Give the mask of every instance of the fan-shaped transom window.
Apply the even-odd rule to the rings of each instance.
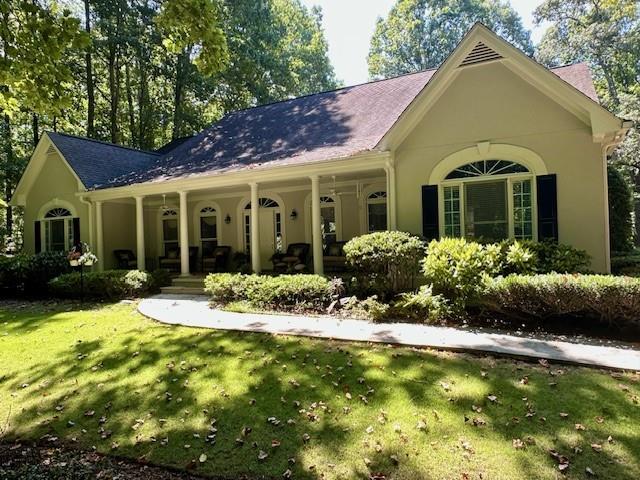
[[[321,196],[320,198],[320,202],[324,204],[330,204],[335,203],[335,201],[332,197],[328,196]]]
[[[372,200],[379,199],[386,199],[387,197],[387,193],[384,191],[378,191],[371,193],[368,197],[368,199]]]
[[[258,202],[259,208],[278,208],[279,204],[274,200],[270,198],[266,197],[261,197]],[[246,210],[251,208],[251,202],[248,202],[245,207],[245,211]]]
[[[51,218],[70,217],[72,216],[71,212],[67,209],[63,208],[55,208],[50,210],[45,214],[44,218],[48,218],[47,219]]]
[[[177,211],[172,209],[166,209],[162,214],[163,217],[177,217],[178,215]]]
[[[516,162],[501,160],[482,160],[463,165],[453,170],[446,176],[445,180],[470,178],[488,176],[503,175],[521,173],[528,173],[529,171],[526,167]]]

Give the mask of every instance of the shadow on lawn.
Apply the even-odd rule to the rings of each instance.
[[[394,348],[241,333],[194,330],[150,324],[138,335],[128,331],[121,340],[106,338],[74,344],[55,358],[21,373],[31,384],[20,392],[31,404],[12,415],[11,436],[34,438],[50,435],[86,448],[96,446],[99,450],[219,477],[280,478],[288,468],[294,472],[293,478],[321,478],[326,475],[365,478],[373,471],[396,477],[429,479],[417,455],[452,454],[461,461],[451,465],[452,476],[458,478],[465,470],[482,471],[482,443],[482,438],[498,438],[511,445],[512,439],[544,436],[545,440],[513,452],[522,478],[538,477],[541,459],[550,467],[556,463],[547,452],[551,447],[570,458],[572,471],[581,476],[587,466],[612,478],[633,478],[633,470],[618,461],[616,451],[607,444],[607,437],[613,434],[616,448],[624,448],[639,462],[640,440],[637,435],[620,435],[609,432],[607,423],[626,415],[630,405],[625,391],[612,391],[601,386],[592,374],[580,375],[581,369],[565,372],[513,362],[496,362],[490,357],[453,354],[436,354]],[[408,397],[413,408],[428,417],[426,433],[413,430],[376,450],[375,437],[364,435],[365,424],[351,422],[356,410],[369,409],[372,423],[396,394]],[[479,381],[498,401],[491,402],[484,396],[457,395],[455,382],[446,393],[441,385],[453,378]],[[464,426],[465,437],[448,439],[452,445],[442,446],[451,426],[438,418],[437,409],[452,411]],[[580,413],[561,419],[559,412],[580,406]],[[362,445],[357,459],[349,458],[348,446]],[[21,379],[6,379],[15,391],[21,390]],[[487,426],[472,426],[474,416],[483,418]],[[590,443],[603,444],[602,452],[592,453]],[[586,424],[588,430],[575,432],[574,423]],[[418,368],[419,376],[406,377],[403,373]],[[520,383],[522,368],[528,375],[526,384]],[[582,445],[583,454],[572,451],[577,444]],[[269,455],[265,460],[258,460],[260,450]],[[472,405],[481,406],[482,412],[473,412]],[[417,420],[403,412],[412,424]],[[372,459],[368,469],[363,458]],[[593,420],[601,415],[604,424]],[[215,442],[207,440],[215,433]]]

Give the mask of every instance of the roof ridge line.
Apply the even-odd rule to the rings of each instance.
[[[339,91],[362,86],[382,82],[396,79],[412,75],[414,75],[437,70],[439,67],[424,69],[413,72],[409,72],[390,77],[372,80],[355,84],[322,91],[306,94],[299,96],[281,100],[273,101],[267,103],[230,111],[225,116],[254,109],[297,100],[310,97]],[[209,126],[213,126],[216,122],[215,122]]]
[[[114,143],[82,136],[62,132],[58,132],[46,130],[45,129],[44,133],[64,136],[81,140],[88,141],[105,145],[133,151],[140,153],[150,154],[157,156],[163,156],[153,151],[139,149],[132,147],[121,145]]]

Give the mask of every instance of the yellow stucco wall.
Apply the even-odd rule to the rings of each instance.
[[[88,207],[79,200],[75,194],[78,190],[78,183],[75,177],[57,153],[46,154],[46,159],[40,172],[26,198],[26,206],[24,214],[24,252],[29,253],[35,253],[35,231],[34,222],[39,219],[40,210],[47,204],[55,199],[66,202],[72,206],[75,214],[80,217],[81,240],[89,242]],[[64,206],[61,202],[60,206]]]
[[[593,270],[606,271],[605,214],[605,178],[600,145],[592,141],[591,128],[500,64],[493,64],[465,69],[460,74],[404,141],[396,153],[397,199],[398,228],[418,234],[422,234],[421,205],[421,186],[429,183],[429,175],[436,164],[452,153],[485,141],[519,146],[532,150],[542,158],[548,171],[557,175],[559,241],[585,250],[591,255]]]
[[[104,263],[105,269],[117,268],[117,265],[113,251],[117,249],[127,249],[136,252],[136,241],[135,206],[133,203],[111,202],[103,203],[103,223]]]

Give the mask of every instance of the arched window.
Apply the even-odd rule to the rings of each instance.
[[[199,214],[199,222],[201,246],[201,251],[203,256],[210,256],[218,243],[217,226],[217,211],[211,206],[206,206],[201,208]]]
[[[162,213],[161,217],[163,241],[164,255],[169,256],[173,252],[177,252],[179,246],[178,219],[178,211],[167,207]]]
[[[387,229],[387,193],[384,191],[376,191],[369,194],[366,203],[368,232],[382,231]]]
[[[44,229],[44,251],[69,251],[72,247],[74,243],[73,219],[72,214],[67,208],[53,208],[46,212],[42,221]]]
[[[524,239],[534,239],[533,204],[533,176],[527,167],[517,162],[502,160],[482,160],[465,164],[452,170],[445,178],[442,185],[441,208],[443,220],[442,232],[445,236],[456,237],[460,236],[485,241],[497,241],[509,238]]]

